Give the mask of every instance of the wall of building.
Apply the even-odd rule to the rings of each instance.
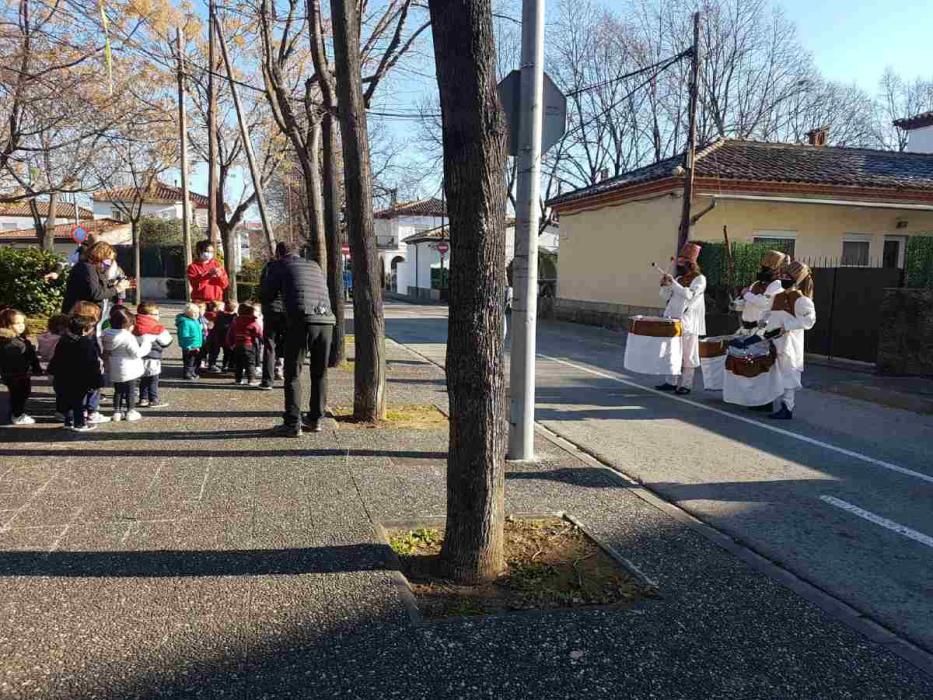
[[[680,195],[664,196],[581,212],[561,214],[560,227],[560,256],[556,309],[561,317],[593,320],[598,316],[614,319],[628,313],[653,313],[663,308],[657,293],[658,273],[650,267],[651,260],[666,267],[675,248],[681,204]],[[795,242],[795,257],[838,260],[843,254],[843,241],[848,237],[869,241],[869,258],[875,263],[882,258],[885,236],[933,235],[933,212],[845,206],[729,200],[719,200],[716,208],[702,217],[691,232],[691,238],[702,241],[723,241],[722,230],[726,224],[731,241],[751,241],[757,236],[793,235]],[[696,213],[710,205],[710,197],[699,197],[694,207]]]
[[[933,125],[911,130],[908,135],[908,140],[907,151],[917,153],[922,153],[933,154]]]
[[[34,223],[32,217],[28,216],[0,216],[0,230],[4,230],[6,231],[28,229],[33,228]]]
[[[431,269],[440,265],[441,258],[439,254],[433,247],[435,243],[421,242],[408,245],[408,254],[405,272],[407,283],[404,288],[400,283],[399,292],[407,287],[411,290],[416,289],[431,289]],[[450,253],[444,257],[444,266],[449,269],[450,263]],[[409,295],[415,295],[413,291],[409,291]]]
[[[181,202],[175,203],[143,203],[141,208],[142,218],[156,218],[172,220],[181,220],[183,216],[183,210]],[[111,202],[103,201],[93,201],[94,218],[110,218],[123,219],[128,218],[120,214],[120,209]],[[207,208],[199,208],[194,210],[193,215],[195,223],[202,228],[206,227],[208,212]]]
[[[658,293],[659,273],[649,265],[653,261],[665,266],[675,251],[681,200],[668,194],[649,199],[576,213],[561,213],[559,236],[559,255],[557,295],[564,309],[568,308],[567,302],[586,302],[643,309],[656,309],[663,306]]]
[[[752,241],[756,235],[768,235],[768,231],[787,231],[796,234],[795,257],[803,259],[837,259],[842,256],[844,239],[848,236],[859,237],[869,241],[869,255],[873,262],[882,258],[885,236],[903,236],[933,234],[933,211],[902,210],[830,205],[727,200],[719,200],[716,208],[701,218],[694,228],[691,236],[697,240],[722,241],[722,227],[727,224],[730,241]],[[701,211],[709,205],[710,199],[702,196],[695,205],[694,211]],[[907,225],[897,228],[899,220]]]

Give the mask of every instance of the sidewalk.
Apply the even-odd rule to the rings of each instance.
[[[193,385],[170,378],[164,382],[169,408],[149,412],[141,423],[109,425],[89,435],[71,436],[48,424],[0,433],[0,696],[56,698],[124,697],[495,698],[923,698],[933,696],[933,679],[890,651],[836,621],[636,494],[629,483],[541,437],[536,448],[542,462],[508,469],[506,488],[509,512],[567,511],[657,582],[662,597],[626,611],[579,610],[412,624],[392,575],[383,568],[387,549],[376,539],[374,523],[443,514],[446,430],[368,429],[336,425],[301,440],[268,438],[264,432],[280,419],[282,391],[260,392],[209,378]],[[389,341],[389,401],[396,405],[445,402],[443,373],[402,347]],[[350,405],[353,373],[337,370],[331,373],[332,406]],[[180,376],[175,350],[166,374]]]

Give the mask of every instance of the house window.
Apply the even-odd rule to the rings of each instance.
[[[870,244],[870,237],[859,235],[847,235],[843,240],[841,266],[869,266]]]
[[[111,218],[118,221],[124,221],[124,213],[121,208],[117,207],[113,207],[111,211]]]
[[[781,251],[791,256],[795,256],[796,231],[756,231],[753,237],[753,243],[758,244],[765,245],[772,249]]]

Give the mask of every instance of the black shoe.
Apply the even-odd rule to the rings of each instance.
[[[691,390],[689,388],[681,386],[674,389],[674,393],[678,395],[686,395],[691,393]]]
[[[771,403],[761,405],[748,407],[751,411],[760,412],[767,412],[769,413],[773,411],[773,404]]]
[[[779,410],[769,415],[769,419],[780,420],[788,420],[792,419],[793,415],[791,411],[787,408],[786,404],[782,402]]]
[[[302,429],[307,432],[319,433],[323,430],[319,420],[313,420],[302,419]]]
[[[272,383],[268,382],[261,382],[257,387],[258,389],[266,391],[272,390],[274,388]]]
[[[674,385],[666,382],[655,386],[655,389],[661,391],[673,392],[678,388]]]
[[[301,425],[295,425],[281,424],[270,430],[272,436],[279,437],[292,437],[294,438],[301,437],[302,433],[302,429]]]

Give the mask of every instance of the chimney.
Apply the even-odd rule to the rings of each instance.
[[[816,147],[821,147],[825,146],[828,138],[828,127],[816,127],[808,132],[807,135],[809,145]]]
[[[398,188],[393,188],[389,190],[390,196],[390,203],[393,207],[397,205],[398,201]]]
[[[905,151],[915,153],[933,154],[933,111],[931,111],[908,118],[896,120],[893,124],[897,128],[907,132],[907,139]]]
[[[608,179],[609,179],[609,169],[607,168],[602,168],[599,173],[599,178],[600,182],[604,181]]]

